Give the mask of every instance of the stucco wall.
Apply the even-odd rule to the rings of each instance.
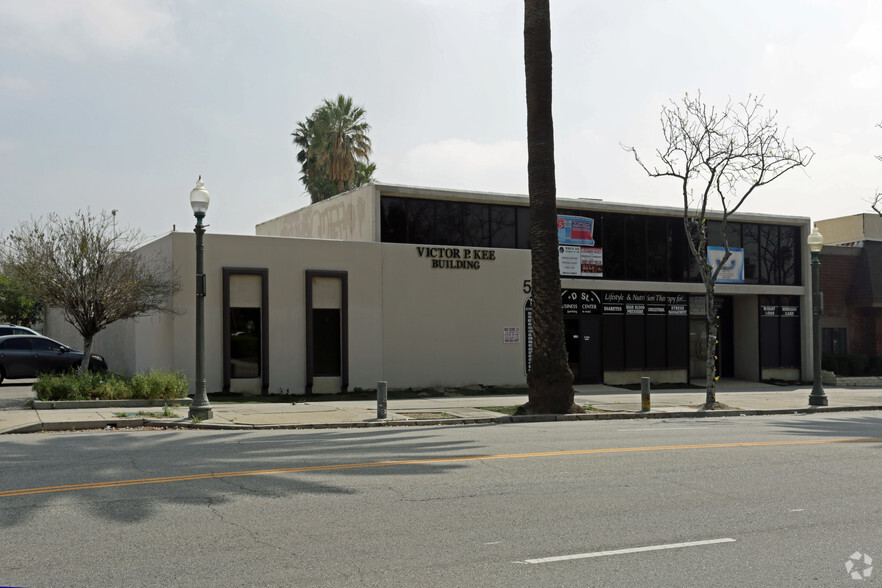
[[[374,241],[376,232],[376,188],[372,183],[359,188],[262,223],[258,224],[255,230],[257,235],[290,237],[315,238],[355,241]]]
[[[844,244],[849,244],[866,240],[872,240],[877,241],[882,240],[882,217],[874,213],[863,213],[844,217],[822,220],[815,223],[824,238],[825,244],[831,245]]]
[[[223,383],[222,268],[268,268],[269,340],[269,393],[303,394],[306,381],[305,366],[305,273],[307,269],[347,271],[349,276],[350,387],[373,388],[382,377],[381,315],[375,310],[381,307],[381,262],[379,245],[370,243],[224,235],[206,235],[205,268],[207,279],[207,295],[205,300],[206,384],[208,392],[221,391]],[[195,279],[184,279],[182,288],[176,298],[176,305],[184,311],[175,316],[172,337],[175,342],[173,366],[193,377],[195,370]],[[182,276],[195,276],[195,236],[188,234],[175,234],[175,265]],[[154,358],[161,363],[164,359],[158,355]]]
[[[401,388],[438,385],[461,386],[477,384],[496,385],[523,385],[525,362],[524,306],[527,296],[523,291],[523,282],[531,277],[529,251],[456,247],[432,248],[406,244],[382,244],[383,320],[384,374],[391,388]],[[478,269],[432,267],[435,260],[455,267],[458,261],[479,261]],[[520,343],[504,343],[504,327],[517,327],[520,331]],[[495,259],[476,259],[491,256]]]

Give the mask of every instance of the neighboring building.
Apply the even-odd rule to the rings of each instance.
[[[530,272],[528,197],[418,188],[374,183],[257,225],[257,236],[205,235],[207,387],[209,391],[284,392],[295,394],[374,387],[382,379],[392,388],[481,385],[523,385],[529,360]],[[682,209],[582,200],[558,200],[563,303],[569,360],[578,383],[627,383],[649,375],[654,382],[681,382],[705,376],[703,288],[684,236]],[[735,255],[717,288],[721,325],[717,355],[720,375],[745,379],[806,379],[811,366],[809,267],[803,245],[810,226],[808,218],[743,214],[732,217],[727,234]],[[174,232],[145,247],[164,252],[184,285],[173,301],[180,314],[157,316],[110,327],[111,350],[96,342],[114,369],[126,372],[168,367],[194,374],[194,235]]]
[[[839,355],[852,354],[882,356],[882,216],[867,213],[819,221],[815,223],[826,241],[820,256],[820,290],[823,295],[823,313],[820,319],[822,334],[822,355],[835,354]]]

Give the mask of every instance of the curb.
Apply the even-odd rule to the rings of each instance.
[[[170,420],[136,417],[79,421],[32,423],[4,431],[0,434],[34,433],[44,431],[95,430],[109,428],[135,428],[145,426],[162,427],[172,429],[226,430],[288,430],[439,426],[462,425],[513,424],[556,422],[688,418],[704,418],[750,416],[799,415],[846,412],[882,411],[882,406],[852,406],[848,407],[814,407],[783,409],[724,410],[714,411],[636,412],[601,412],[580,414],[505,416],[481,418],[463,418],[408,420],[376,420],[357,422],[252,425],[231,423],[192,422],[187,420]]]
[[[162,407],[163,405],[174,406],[189,406],[193,400],[189,398],[176,398],[172,399],[147,399],[125,400],[83,400],[61,401],[44,401],[34,400],[31,407],[36,410],[65,409],[104,408],[128,408],[151,407]]]

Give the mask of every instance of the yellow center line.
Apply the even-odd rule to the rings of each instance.
[[[821,444],[882,442],[882,438],[847,438],[841,439],[726,443],[591,449],[528,453],[433,458],[312,466],[198,474],[64,485],[24,489],[0,491],[0,498],[59,492],[140,485],[246,476],[254,476],[319,471],[331,471],[348,469],[477,461],[496,459],[511,459],[541,457],[549,457],[670,450],[801,445],[814,445]]]

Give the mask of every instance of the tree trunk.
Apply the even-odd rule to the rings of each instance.
[[[718,319],[715,306],[713,282],[705,283],[706,290],[705,294],[706,330],[707,339],[706,342],[706,407],[710,409],[716,401],[716,374],[715,361],[717,357],[717,347]]]
[[[87,374],[89,365],[89,361],[91,356],[91,350],[93,341],[92,337],[84,337],[83,344],[83,357],[80,365],[78,369],[78,376],[83,376]]]
[[[565,345],[563,318],[560,297],[561,282],[559,273],[552,109],[552,65],[549,0],[525,0],[524,52],[525,58],[528,143],[528,168],[530,207],[533,347],[530,372],[527,378],[528,388],[528,403],[522,408],[522,412],[537,414],[561,414],[580,410],[574,404],[573,375],[568,366]]]

